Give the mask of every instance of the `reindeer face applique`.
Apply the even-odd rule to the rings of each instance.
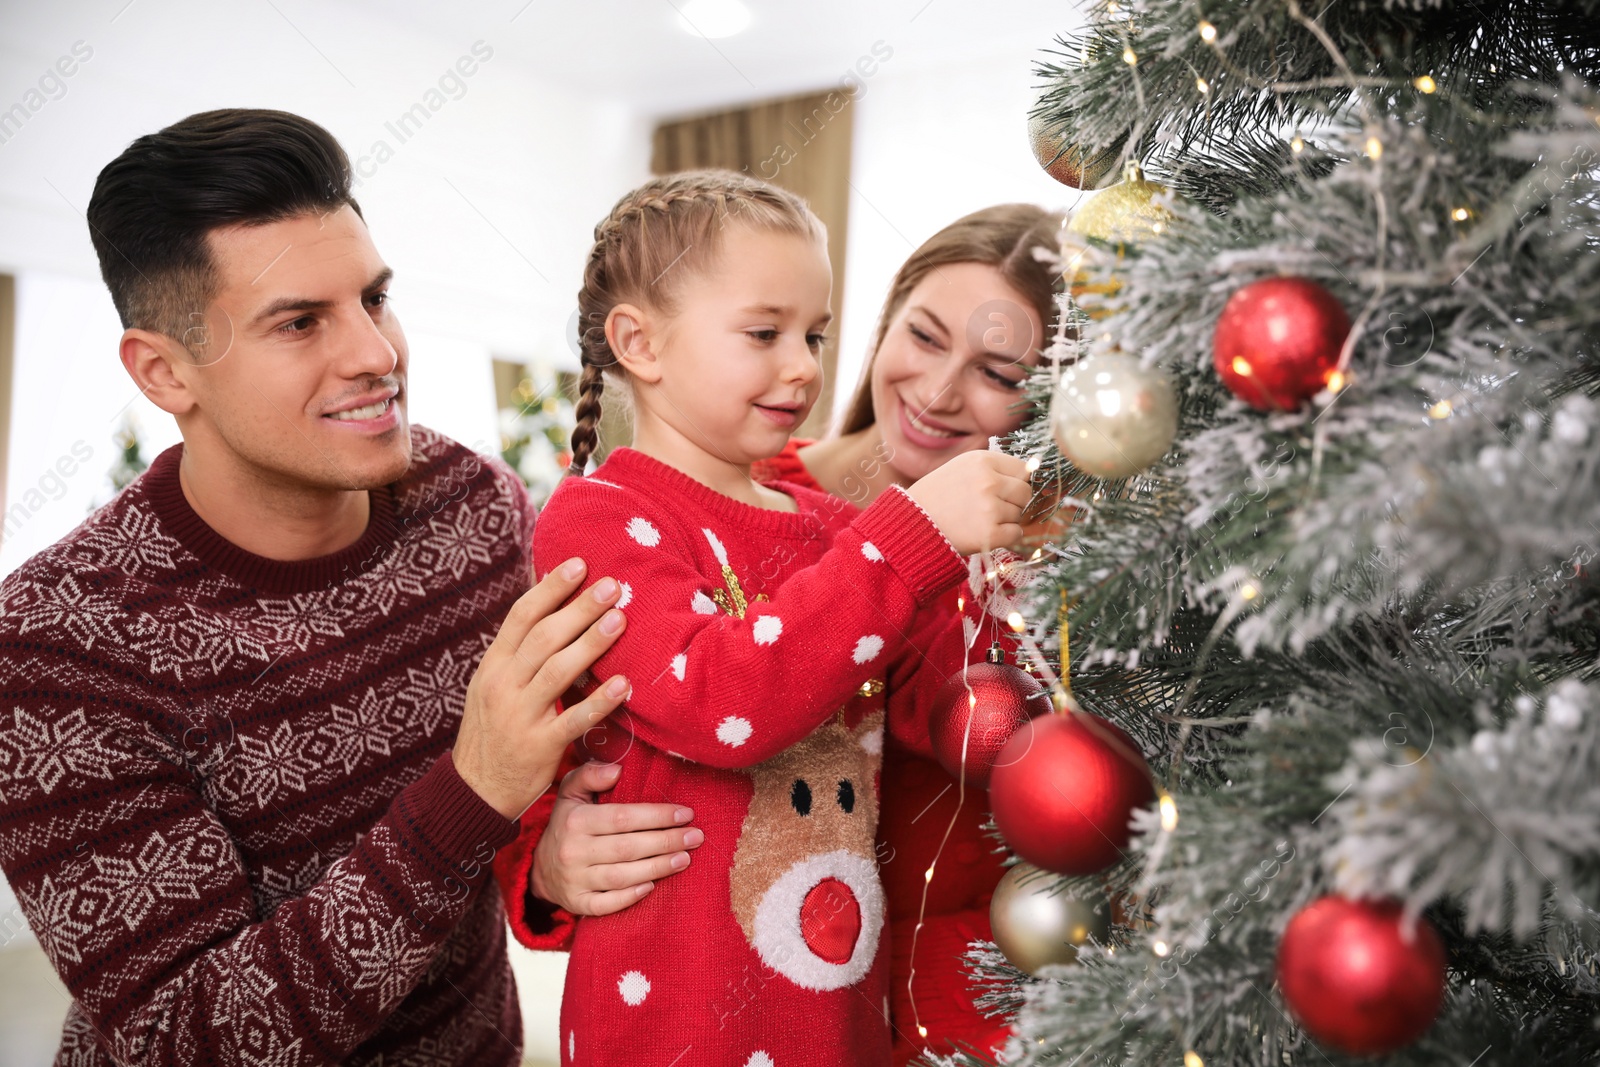
[[[754,780],[754,793],[741,829],[730,874],[733,911],[747,939],[765,965],[803,988],[820,991],[852,986],[868,973],[876,955],[884,920],[884,900],[875,862],[875,839],[878,816],[876,784],[883,742],[884,712],[874,711],[852,730],[838,716],[795,745],[747,771]]]

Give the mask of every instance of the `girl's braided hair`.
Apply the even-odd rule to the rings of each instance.
[[[581,474],[596,447],[606,373],[625,374],[606,340],[605,324],[611,309],[627,301],[670,312],[674,310],[674,284],[707,265],[719,251],[722,229],[730,222],[825,241],[825,228],[800,197],[748,175],[728,170],[693,170],[655,178],[624,196],[596,227],[578,298],[578,338],[582,371],[575,410],[576,424],[571,436],[572,456],[568,472]]]

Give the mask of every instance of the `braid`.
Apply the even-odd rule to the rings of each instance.
[[[604,390],[604,371],[598,366],[586,360],[579,385],[579,394],[575,408],[576,424],[571,435],[572,456],[567,474],[582,474],[599,440],[598,425],[601,415],[601,401]]]
[[[657,177],[624,196],[597,225],[578,298],[582,372],[575,412],[577,422],[571,436],[572,458],[567,472],[580,474],[599,443],[598,427],[607,371],[626,377],[605,335],[605,324],[612,309],[621,303],[636,303],[672,312],[674,287],[680,279],[709,262],[720,248],[720,231],[736,212],[746,224],[826,240],[822,224],[799,197],[748,175],[732,171],[698,170]]]

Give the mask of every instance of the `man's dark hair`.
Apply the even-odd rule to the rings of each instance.
[[[218,281],[206,234],[220,226],[267,224],[310,212],[321,213],[347,205],[361,212],[350,191],[351,167],[345,151],[326,129],[300,116],[276,110],[228,109],[199,113],[136,140],[100,172],[86,215],[103,276],[123,325],[167,334],[195,350],[204,344],[200,317],[216,294]]]

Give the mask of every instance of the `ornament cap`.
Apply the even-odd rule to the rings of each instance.
[[[1067,715],[1083,712],[1081,708],[1068,688],[1063,684],[1059,683],[1050,690],[1050,697],[1053,709],[1056,714]]]
[[[985,654],[985,661],[991,664],[1006,664],[1006,659],[1005,651],[999,642],[995,640]]]

